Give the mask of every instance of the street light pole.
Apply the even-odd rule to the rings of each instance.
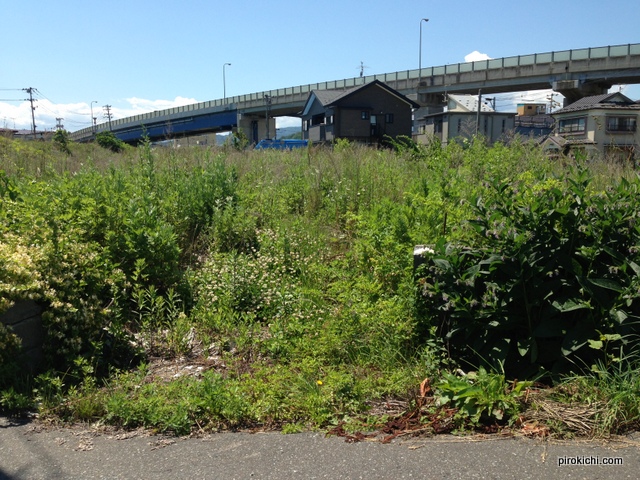
[[[416,91],[417,102],[420,102],[420,94],[419,90],[422,83],[422,26],[423,22],[425,23],[430,20],[426,18],[422,18],[420,21],[420,26],[419,49],[419,66],[418,85]]]
[[[223,91],[224,101],[226,104],[226,80],[225,69],[227,65],[231,66],[231,63],[224,63],[223,66]]]
[[[420,21],[420,30],[419,51],[419,70],[420,70],[419,75],[421,78],[422,62],[422,24],[423,22],[427,22],[430,20],[426,18],[422,18]]]
[[[270,139],[269,118],[269,111],[272,99],[270,95],[266,94],[264,96],[266,112],[266,139]]]
[[[93,113],[93,109],[92,107],[93,103],[99,103],[96,101],[91,101],[90,105],[91,111],[91,128],[93,133],[95,133],[95,119]]]

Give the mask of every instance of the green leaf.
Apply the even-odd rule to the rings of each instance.
[[[572,258],[571,261],[571,265],[573,269],[573,273],[575,273],[579,277],[583,275],[583,271],[582,267],[578,261]]]
[[[634,262],[632,261],[628,261],[629,266],[632,268],[635,273],[637,277],[640,277],[640,266]]]
[[[623,289],[619,283],[613,280],[604,278],[588,278],[589,282],[599,287],[611,290],[622,293]]]
[[[449,270],[451,269],[451,265],[447,260],[439,258],[434,258],[433,261],[436,266],[443,270]]]
[[[573,300],[569,299],[564,302],[560,303],[559,301],[553,301],[552,306],[561,312],[567,312],[582,309],[591,309],[591,306],[587,303],[581,302],[577,302]]]
[[[624,262],[625,258],[624,255],[608,246],[603,246],[602,249],[604,251],[612,257],[620,262]]]
[[[582,324],[568,332],[564,339],[561,349],[562,354],[566,356],[576,351],[588,343],[589,337],[594,333]]]
[[[531,339],[527,339],[526,341],[524,340],[520,340],[517,342],[517,346],[519,354],[524,357],[529,351],[530,349],[530,343]]]
[[[600,350],[602,349],[604,345],[602,341],[589,339],[588,341],[589,343],[589,347],[596,350]]]
[[[622,336],[619,334],[603,334],[602,336],[601,334],[601,339],[603,339],[607,341],[617,341],[622,339]]]

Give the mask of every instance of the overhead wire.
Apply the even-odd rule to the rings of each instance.
[[[52,105],[57,105],[54,101],[49,98],[42,92],[35,87],[33,90],[37,100],[46,100]],[[80,121],[67,118],[63,120],[68,124],[84,127],[91,124],[91,119],[85,122]],[[42,103],[41,102],[38,106],[50,114],[54,115],[57,119],[61,115],[60,110],[53,111]],[[65,110],[65,112],[73,115],[90,116],[91,114],[87,112],[78,112],[70,110]],[[19,90],[24,90],[22,89],[16,89]]]

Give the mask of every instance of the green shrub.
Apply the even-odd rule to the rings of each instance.
[[[207,231],[217,211],[226,208],[226,203],[233,203],[235,179],[221,163],[211,162],[193,171],[180,169],[180,176],[168,165],[157,165],[150,151],[142,147],[140,163],[130,169],[112,167],[105,175],[90,167],[71,175],[53,175],[45,182],[25,182],[17,186],[2,173],[1,179],[0,238],[0,313],[20,299],[34,299],[44,306],[43,320],[46,334],[46,352],[49,366],[64,371],[72,369],[78,355],[93,359],[99,372],[104,373],[110,365],[127,366],[135,354],[128,345],[127,328],[162,328],[172,324],[182,310],[188,308],[190,295],[183,280],[182,255],[203,231]]]
[[[479,235],[476,244],[461,246],[439,241],[420,276],[421,297],[425,311],[425,321],[438,325],[456,357],[475,366],[486,362],[496,368],[502,362],[508,374],[520,377],[543,371],[557,372],[591,367],[595,360],[607,355],[616,356],[623,344],[636,344],[639,331],[640,301],[637,294],[640,286],[640,260],[637,246],[640,240],[639,210],[637,202],[640,180],[616,182],[607,192],[590,192],[590,179],[586,171],[581,170],[557,179],[540,178],[532,183],[494,182],[494,194],[485,200],[479,198],[475,206],[476,218],[471,222]],[[602,339],[606,339],[607,351],[603,348]]]
[[[68,132],[62,129],[58,129],[55,133],[53,137],[53,141],[59,149],[63,152],[67,154],[71,154],[70,146],[69,145],[70,141]]]
[[[116,153],[122,152],[126,148],[126,144],[122,141],[117,138],[111,131],[104,131],[96,134],[96,141],[101,147],[112,151]]]

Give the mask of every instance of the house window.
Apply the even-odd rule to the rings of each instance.
[[[573,118],[561,120],[559,122],[559,133],[584,133],[586,125],[586,117],[581,117],[577,118]]]
[[[369,118],[369,112],[367,111],[362,111],[361,114],[361,119],[364,120],[368,120]]]
[[[606,126],[607,132],[636,132],[637,122],[636,117],[628,116],[606,116]]]
[[[324,114],[317,114],[312,117],[311,122],[312,126],[320,125],[323,124],[325,119]]]
[[[325,117],[325,122],[328,126],[329,125],[333,124],[333,119],[334,119],[333,115],[332,115]]]
[[[394,122],[394,114],[392,113],[388,113],[386,114],[385,115],[385,123],[389,124]]]

